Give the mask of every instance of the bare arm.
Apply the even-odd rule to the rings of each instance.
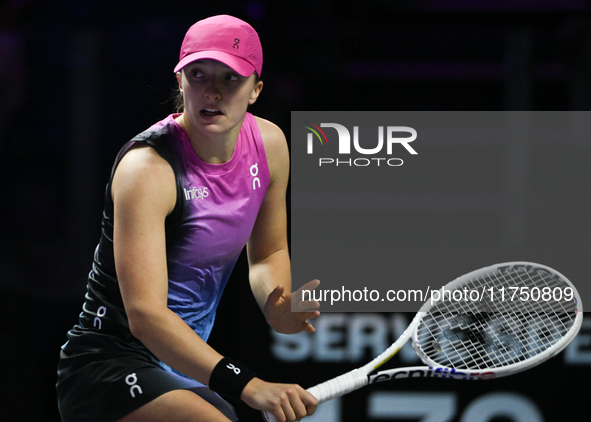
[[[112,185],[112,194],[114,202],[114,246],[115,262],[122,296],[132,334],[141,341],[160,359],[167,364],[201,382],[208,384],[211,372],[222,356],[205,343],[185,322],[167,307],[168,284],[164,220],[173,209],[176,201],[176,186],[172,168],[150,147],[140,147],[130,151],[124,156],[115,173]]]
[[[315,332],[314,327],[306,320],[316,318],[320,313],[316,311],[304,312],[291,312],[291,268],[287,241],[286,192],[289,176],[289,154],[284,134],[277,126],[263,119],[257,119],[264,143],[271,176],[270,184],[264,201],[260,210],[247,248],[250,268],[250,282],[253,293],[268,322],[279,333],[294,333],[302,331]],[[314,288],[318,282],[314,281],[307,288]]]

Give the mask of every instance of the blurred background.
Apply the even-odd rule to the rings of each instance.
[[[86,278],[99,235],[104,189],[115,154],[123,143],[173,111],[174,67],[185,31],[197,20],[225,12],[249,21],[258,31],[264,47],[263,93],[251,111],[278,124],[289,135],[291,110],[591,110],[591,25],[587,0],[376,0],[271,2],[267,0],[206,2],[182,0],[153,1],[1,0],[0,7],[0,316],[2,389],[0,419],[6,421],[58,421],[54,384],[59,349],[81,310]],[[540,371],[508,379],[475,384],[405,382],[385,384],[325,405],[314,420],[328,422],[388,420],[417,421],[426,416],[416,409],[439,409],[430,421],[586,421],[589,413],[585,402],[591,373],[591,321],[587,321],[577,342]],[[409,317],[405,314],[324,314],[317,337],[299,336],[291,340],[270,334],[245,282],[246,270],[243,256],[221,305],[211,343],[224,354],[238,357],[268,380],[300,382],[306,387],[359,365],[399,335]],[[567,183],[550,185],[555,201],[564,201],[564,212],[547,218],[587,220],[589,192]],[[567,155],[555,156],[570,170],[562,175],[566,181],[588,180],[589,145],[567,145]],[[582,259],[591,249],[589,224],[572,228],[559,240]],[[243,420],[259,420],[258,414],[237,402]],[[547,240],[540,234],[518,244],[517,251],[525,252],[533,242]],[[416,363],[412,354],[406,350],[394,363]],[[544,181],[545,173],[538,168],[532,176]],[[536,224],[553,224],[543,219]]]

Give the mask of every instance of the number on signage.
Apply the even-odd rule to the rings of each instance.
[[[368,411],[368,417],[372,419],[413,419],[423,422],[450,422],[458,416],[457,397],[455,393],[426,393],[404,392],[382,392],[374,392],[369,396]],[[534,403],[525,397],[514,393],[490,393],[476,399],[470,403],[460,417],[460,422],[490,422],[501,416],[514,422],[542,422],[543,418],[540,411]]]

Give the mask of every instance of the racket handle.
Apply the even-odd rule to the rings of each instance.
[[[308,389],[307,391],[317,398],[319,405],[325,402],[341,396],[358,389],[368,384],[368,378],[366,374],[362,369],[359,368],[322,383]],[[263,418],[268,422],[276,422],[276,419],[273,415],[263,411]]]
[[[342,375],[312,387],[307,390],[309,392],[318,399],[318,404],[320,404],[358,389],[368,384],[368,378],[365,372],[358,368]]]

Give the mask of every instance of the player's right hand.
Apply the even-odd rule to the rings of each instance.
[[[296,384],[285,384],[269,383],[257,378],[253,378],[246,386],[242,392],[241,398],[246,404],[255,409],[267,412],[275,416],[278,422],[286,422],[299,421],[304,417],[313,414],[316,409],[318,402],[315,397],[300,386]]]

